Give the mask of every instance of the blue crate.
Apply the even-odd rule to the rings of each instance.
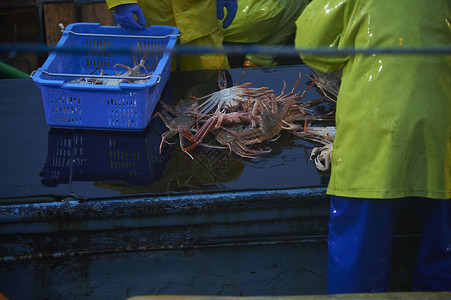
[[[69,51],[52,51],[42,67],[35,71],[32,77],[36,84],[41,90],[47,123],[52,127],[61,128],[70,128],[143,131],[149,123],[152,114],[170,74],[171,60],[170,50],[175,46],[179,32],[178,27],[153,25],[142,31],[129,30],[115,26],[102,26],[96,23],[75,23],[66,27],[56,48]],[[145,67],[149,72],[153,72],[146,83],[123,83],[116,85],[77,84],[71,82],[82,75],[103,74],[114,75],[117,71],[126,72],[116,64],[133,65],[132,51],[116,51],[119,49],[139,49],[134,53],[138,61],[147,54]],[[95,47],[109,48],[112,52],[104,52],[94,51]],[[86,52],[69,50],[86,48]]]

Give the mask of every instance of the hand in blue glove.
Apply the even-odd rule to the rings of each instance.
[[[143,30],[146,29],[146,22],[144,14],[142,10],[138,4],[123,4],[115,7],[115,17],[116,21],[121,27],[129,29]],[[135,15],[137,16],[137,20],[135,19]]]
[[[230,26],[237,12],[237,6],[238,8],[237,0],[217,0],[217,17],[219,20],[225,19],[224,20],[223,22],[223,28],[225,29]],[[224,6],[227,10],[227,15],[224,19]]]

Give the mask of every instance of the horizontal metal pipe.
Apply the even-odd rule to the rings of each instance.
[[[169,52],[177,54],[194,54],[217,53],[225,51],[230,54],[245,54],[268,53],[274,53],[280,55],[306,54],[323,55],[355,55],[359,54],[368,55],[379,54],[402,55],[413,54],[432,55],[451,54],[451,47],[395,47],[385,48],[381,47],[373,48],[332,48],[328,47],[306,48],[295,48],[292,46],[273,46],[251,45],[247,44],[239,45],[226,45],[222,48],[206,46],[199,46],[177,45],[171,51],[161,46],[152,47],[144,50],[156,53],[162,53]],[[0,43],[0,51],[37,52],[46,53],[50,52],[71,53],[78,53],[95,52],[102,53],[106,52],[113,53],[142,53],[143,49],[138,47],[112,47],[92,46],[88,47],[84,46],[76,47],[77,46],[65,47],[50,46],[46,44],[30,43]]]

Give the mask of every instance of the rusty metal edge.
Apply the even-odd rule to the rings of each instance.
[[[67,198],[60,201],[28,203],[23,201],[17,204],[0,205],[0,235],[6,225],[24,224],[28,223],[65,222],[80,220],[91,220],[148,217],[153,216],[171,215],[183,213],[194,213],[223,210],[248,209],[263,207],[284,207],[287,203],[298,206],[308,202],[327,199],[325,187],[312,187],[310,188],[227,192],[192,194],[151,196],[147,197],[126,197],[115,199],[103,199],[83,200],[72,198]]]
[[[322,299],[327,300],[337,299],[341,300],[350,299],[372,299],[376,300],[405,299],[420,300],[424,299],[447,300],[451,299],[451,292],[389,292],[387,293],[368,293],[350,294],[328,295],[305,295],[283,296],[249,296],[245,297],[239,296],[194,296],[174,295],[142,296],[136,296],[126,299],[129,300],[303,300],[307,299],[318,300]]]

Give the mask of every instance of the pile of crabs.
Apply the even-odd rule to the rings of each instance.
[[[313,77],[309,77],[311,84],[302,92],[296,90],[301,78],[301,74],[290,92],[285,93],[286,85],[284,81],[281,93],[277,96],[272,89],[265,87],[253,88],[251,83],[240,84],[229,88],[220,87],[219,91],[202,97],[195,97],[185,100],[180,100],[178,104],[173,106],[162,103],[163,109],[154,115],[160,117],[168,129],[162,136],[160,151],[165,143],[178,134],[180,148],[194,160],[193,156],[189,151],[198,146],[223,148],[243,158],[256,159],[272,150],[259,150],[256,146],[264,141],[274,141],[284,130],[288,132],[316,144],[311,153],[310,158],[320,171],[329,171],[335,130],[335,126],[321,126],[322,122],[329,124],[334,121],[334,111],[319,114],[315,114],[312,108],[323,101],[335,101],[339,83],[317,73],[313,72]],[[306,102],[300,101],[314,84],[324,93],[321,98]],[[321,125],[312,126],[313,123]]]

